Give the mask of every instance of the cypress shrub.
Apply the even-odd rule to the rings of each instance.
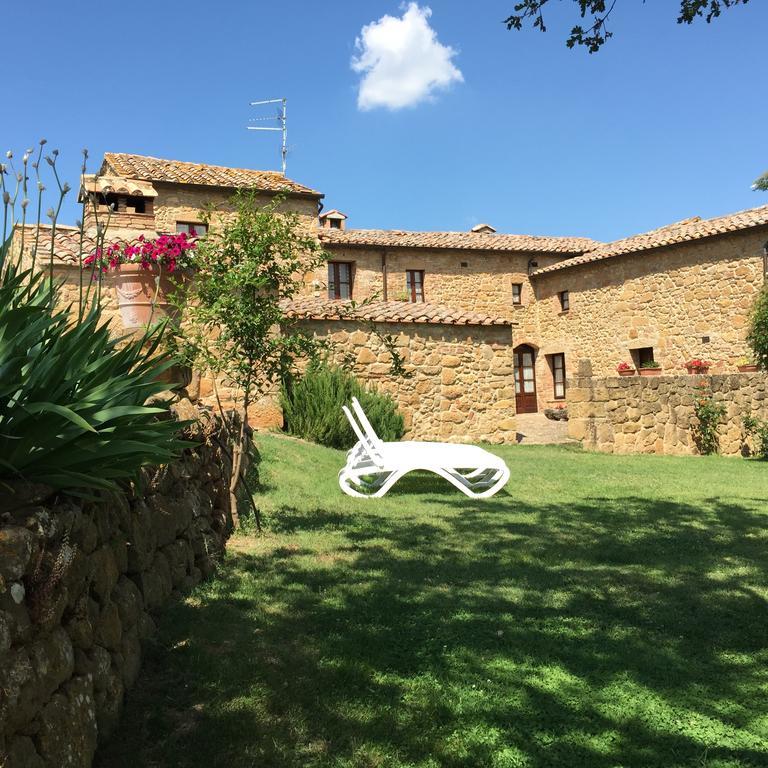
[[[322,362],[312,362],[300,378],[284,383],[281,393],[281,402],[286,422],[286,431],[291,434],[326,446],[345,449],[353,446],[357,439],[342,410],[342,405],[349,405],[353,396],[357,397],[377,434],[384,441],[395,441],[402,437],[404,430],[404,422],[393,399],[388,395],[366,387],[352,374],[343,368]]]

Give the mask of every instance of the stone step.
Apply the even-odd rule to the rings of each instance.
[[[567,431],[568,427],[567,421],[556,421],[548,419],[543,413],[534,413],[532,414],[518,414],[516,418],[517,440],[518,444],[535,444],[539,445],[548,444],[579,443],[568,437]]]

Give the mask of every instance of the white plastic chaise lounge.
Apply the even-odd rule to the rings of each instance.
[[[342,408],[359,442],[348,452],[346,465],[339,473],[339,485],[343,492],[351,496],[364,498],[383,497],[393,485],[407,473],[418,470],[429,471],[444,478],[470,498],[488,498],[498,492],[508,481],[511,473],[503,460],[480,447],[461,444],[410,441],[396,442],[384,442],[379,439],[357,399],[352,398],[354,415],[346,405]]]

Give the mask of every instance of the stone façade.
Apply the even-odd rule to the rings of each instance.
[[[330,260],[350,263],[353,277],[352,295],[356,302],[374,297],[392,302],[406,299],[407,270],[423,271],[425,301],[433,305],[511,318],[514,328],[509,353],[525,344],[533,351],[537,410],[569,403],[568,384],[575,376],[577,360],[590,359],[595,376],[614,377],[619,361],[638,365],[642,349],[649,350],[665,374],[679,374],[685,361],[697,356],[711,361],[713,374],[735,373],[737,361],[748,353],[745,338],[749,307],[766,278],[765,244],[768,239],[768,206],[712,220],[691,219],[615,243],[603,244],[583,238],[530,237],[483,232],[441,233],[370,230],[329,230],[318,226],[319,194],[283,179],[289,187],[283,205],[319,235]],[[109,154],[105,158],[129,157],[130,162],[105,163],[110,173],[133,168],[144,174],[140,180],[126,181],[127,188],[149,184],[153,198],[146,214],[122,205],[109,224],[118,237],[175,230],[177,224],[199,222],[206,207],[216,208],[213,224],[231,215],[231,198],[243,171]],[[326,267],[303,276],[305,295],[329,300]],[[254,424],[278,427],[282,417],[271,395],[253,409]],[[567,381],[565,398],[554,397],[554,359],[563,354]],[[56,265],[71,296],[79,279],[76,260]],[[211,397],[212,382],[204,376],[200,381],[201,396]],[[255,190],[265,204],[274,197],[274,189]],[[563,312],[559,294],[568,290],[570,308]],[[211,181],[227,180],[232,175],[232,186],[218,186]],[[372,373],[360,365],[359,376],[370,379]],[[513,286],[519,286],[519,303],[513,301]],[[473,365],[473,353],[466,353],[466,365]],[[268,186],[274,185],[276,176],[267,174]],[[501,384],[514,387],[514,377]],[[172,175],[163,178],[167,165]]]

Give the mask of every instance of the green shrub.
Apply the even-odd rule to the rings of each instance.
[[[756,298],[751,310],[747,337],[747,341],[753,353],[755,362],[760,370],[768,371],[768,287],[764,287]]]
[[[692,428],[694,441],[700,453],[705,455],[717,453],[719,449],[719,441],[718,428],[726,412],[725,404],[715,401],[711,391],[705,383],[696,387],[694,402],[694,413],[698,421]]]
[[[43,483],[58,489],[113,489],[118,481],[134,477],[140,467],[170,461],[185,444],[176,438],[179,424],[167,418],[167,405],[147,407],[147,399],[168,388],[156,379],[173,361],[155,356],[160,334],[156,332],[136,340],[114,340],[94,307],[78,323],[73,322],[65,310],[56,309],[56,287],[39,273],[19,270],[15,265],[0,266],[0,486],[19,480]]]
[[[357,397],[377,434],[384,441],[397,441],[404,433],[403,417],[397,410],[396,404],[390,396],[366,388],[350,373],[342,368],[324,363],[312,362],[302,377],[283,386],[281,397],[281,402],[286,421],[286,428],[289,433],[329,447],[349,448],[357,441],[355,435],[342,411],[342,405],[349,405],[353,396]]]
[[[768,460],[768,422],[764,421],[752,416],[744,416],[742,423],[746,436],[754,438],[755,448],[753,453],[762,460]]]

